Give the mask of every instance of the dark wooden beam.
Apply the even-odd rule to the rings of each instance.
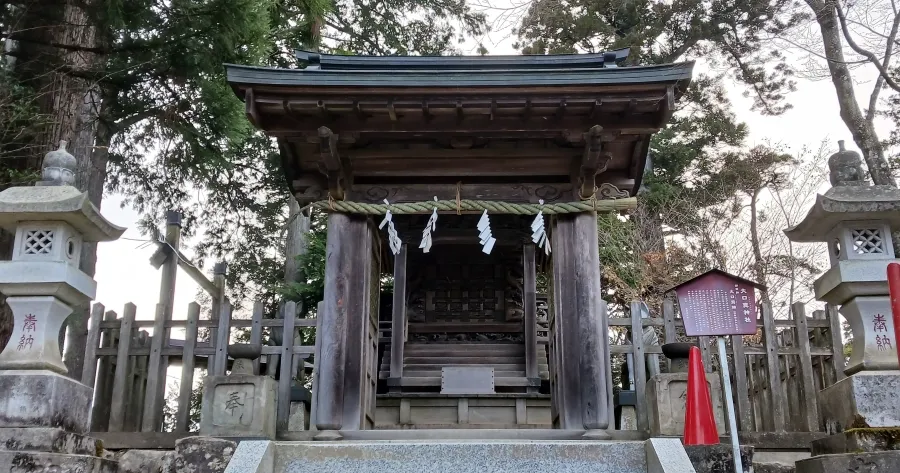
[[[553,147],[555,148],[482,148],[448,149],[353,149],[347,150],[341,153],[354,163],[362,161],[376,159],[401,159],[452,160],[464,158],[473,158],[489,160],[509,158],[513,159],[518,158],[570,159],[575,158],[583,153],[583,149],[575,148]]]
[[[454,116],[436,115],[428,123],[422,120],[418,113],[414,117],[398,115],[397,121],[392,121],[386,116],[374,116],[366,120],[361,120],[355,116],[344,115],[328,121],[325,125],[337,133],[376,133],[380,135],[415,134],[419,135],[436,134],[475,134],[497,132],[511,132],[529,137],[535,132],[556,133],[572,130],[582,130],[598,124],[608,131],[618,131],[624,134],[652,134],[660,129],[655,125],[658,119],[656,113],[642,115],[632,114],[626,119],[622,119],[616,114],[604,114],[594,119],[588,117],[568,114],[557,120],[537,120],[519,117],[495,116],[493,120],[487,115],[467,116],[458,114]],[[314,135],[322,123],[319,117],[290,122],[272,116],[270,125],[264,129],[268,135],[278,137],[296,137]]]
[[[608,427],[610,417],[607,386],[609,380],[608,359],[604,358],[604,346],[608,343],[607,334],[601,333],[600,280],[600,268],[597,241],[596,213],[591,212],[558,216],[554,221],[552,242],[553,248],[554,332],[556,336],[555,344],[559,400],[557,404],[560,429],[574,429],[603,430]]]
[[[355,182],[347,194],[347,200],[374,203],[381,203],[385,198],[392,202],[421,202],[429,200],[435,195],[442,200],[454,200],[458,188],[462,199],[483,200],[493,200],[523,203],[537,203],[540,199],[548,203],[569,201],[572,197],[573,187],[567,176],[561,178],[559,182],[553,183],[517,182],[513,184],[491,183],[468,183],[464,181],[457,187],[458,178],[454,177],[445,183],[419,183],[385,184],[375,183],[363,184]],[[608,171],[602,175],[602,181],[611,183],[620,189],[631,190],[634,180],[625,173]]]
[[[407,245],[403,244],[400,251],[394,258],[394,282],[392,318],[390,377],[395,378],[402,377],[403,369],[404,346],[406,339],[406,293],[407,273],[406,269],[407,259]]]
[[[594,125],[584,136],[585,145],[583,153],[577,169],[577,174],[573,183],[578,190],[580,198],[588,198],[595,193],[595,179],[598,174],[604,172],[608,166],[612,158],[610,154],[602,152],[601,136],[604,129],[598,125]]]
[[[345,189],[349,187],[352,182],[350,178],[352,174],[350,167],[349,162],[341,157],[338,151],[338,135],[334,134],[328,127],[319,127],[318,132],[320,143],[320,151],[321,167],[322,173],[326,175],[328,182],[329,192],[333,198],[340,200],[344,198]]]
[[[567,104],[566,100],[562,99],[559,103],[559,105],[555,114],[555,118],[558,120],[563,118],[566,112]]]
[[[259,113],[255,97],[254,89],[251,88],[246,90],[245,99],[245,112],[248,119],[253,125],[259,128],[263,128],[263,125],[260,113]]]
[[[536,248],[533,243],[529,242],[524,245],[523,252],[523,298],[524,320],[524,338],[526,354],[525,361],[525,376],[529,378],[537,378],[539,375],[538,371],[537,350],[536,301],[536,263],[535,256]]]
[[[674,95],[674,85],[667,88],[666,94],[662,100],[661,99],[659,120],[657,122],[657,126],[661,128],[665,127],[674,112],[675,105],[674,104],[675,100]]]
[[[360,371],[362,365],[363,331],[361,327],[368,324],[366,285],[368,281],[367,273],[371,263],[371,236],[367,219],[340,213],[329,213],[328,218],[324,291],[320,327],[317,337],[321,358],[317,360],[319,377],[317,389],[316,424],[319,430],[359,429],[361,420],[358,403],[362,393],[362,375]]]

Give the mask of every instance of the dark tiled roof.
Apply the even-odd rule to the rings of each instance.
[[[341,69],[333,70],[317,68],[292,69],[226,65],[228,81],[234,85],[315,86],[344,87],[515,87],[622,85],[633,84],[669,84],[680,82],[682,91],[692,77],[693,61],[665,65],[622,67],[567,68],[475,69],[431,69],[420,67],[409,69]]]

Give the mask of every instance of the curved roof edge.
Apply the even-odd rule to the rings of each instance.
[[[693,62],[661,65],[607,68],[516,69],[470,70],[399,70],[383,71],[351,70],[333,71],[317,69],[290,69],[234,65],[226,64],[227,80],[232,86],[247,85],[326,87],[363,87],[392,88],[415,87],[419,88],[464,87],[568,86],[626,85],[631,84],[669,84],[682,82],[682,88],[686,87],[692,76]]]
[[[340,55],[323,54],[299,49],[295,51],[296,58],[309,67],[325,70],[369,70],[418,69],[437,70],[460,69],[468,70],[501,69],[547,69],[562,68],[566,69],[581,68],[615,67],[626,60],[630,52],[630,47],[601,53],[585,54],[541,55],[457,56],[386,56]]]

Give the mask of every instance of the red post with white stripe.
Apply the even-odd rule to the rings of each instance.
[[[890,293],[893,322],[895,337],[895,341],[900,342],[900,264],[896,263],[890,263],[887,269],[887,273]],[[898,362],[900,362],[900,350],[898,350]]]

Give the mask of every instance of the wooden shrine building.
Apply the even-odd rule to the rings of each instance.
[[[495,415],[493,426],[541,425],[574,430],[601,431],[610,423],[609,349],[600,314],[600,284],[596,212],[630,208],[641,182],[652,134],[663,128],[691,77],[692,63],[623,68],[628,49],[598,54],[545,56],[423,57],[337,56],[298,51],[299,69],[227,66],[229,83],[246,104],[247,118],[278,141],[287,184],[301,205],[313,204],[329,212],[324,300],[318,313],[316,405],[313,416],[319,431],[389,428],[475,426]],[[532,224],[539,204],[581,204],[578,211],[547,212],[546,228],[552,253],[536,247],[532,239]],[[518,211],[489,210],[490,230],[497,243],[489,254],[483,251],[477,226],[486,202],[516,207]],[[429,252],[419,247],[434,197],[442,203]],[[379,230],[388,200],[391,206],[393,226],[403,243],[395,254],[388,243],[388,225]],[[540,273],[549,276],[549,311],[538,310],[537,280]],[[382,276],[393,275],[393,300],[379,301]],[[414,210],[403,203],[423,203]]]

